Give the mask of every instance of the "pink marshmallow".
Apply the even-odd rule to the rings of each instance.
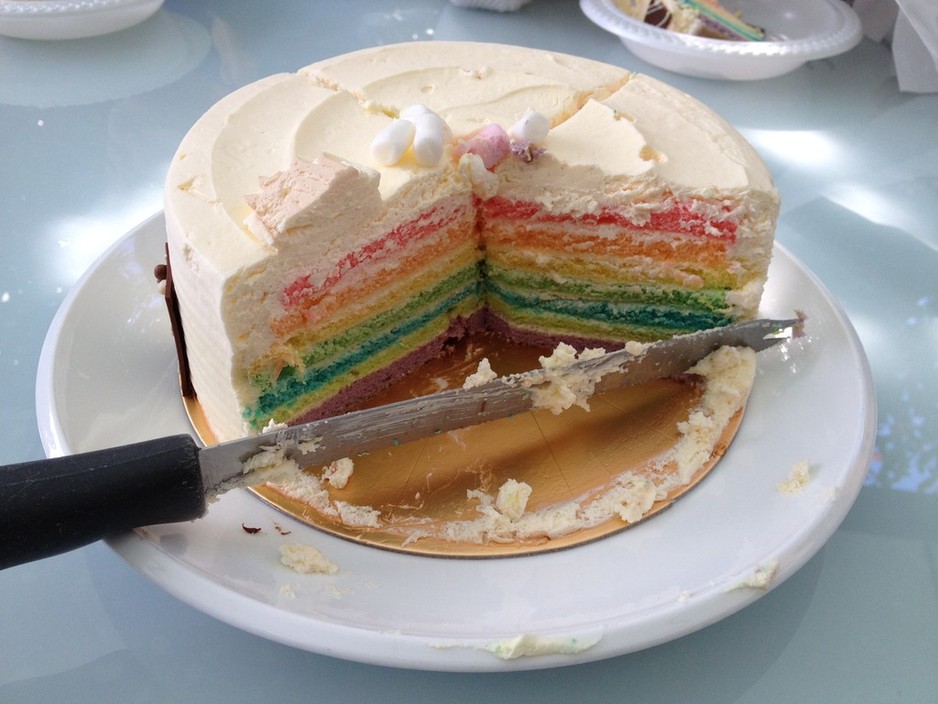
[[[461,142],[459,149],[460,153],[469,153],[478,156],[482,161],[486,169],[492,169],[509,154],[511,149],[510,140],[505,130],[497,124],[492,124],[482,128]]]

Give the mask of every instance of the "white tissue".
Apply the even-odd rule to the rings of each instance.
[[[854,0],[853,9],[860,18],[865,35],[876,42],[890,41],[900,90],[907,92],[938,92],[938,15],[935,11],[934,0]]]

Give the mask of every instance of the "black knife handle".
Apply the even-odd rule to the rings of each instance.
[[[206,504],[198,457],[199,448],[189,435],[177,435],[114,448],[0,467],[0,569],[61,553],[140,526],[196,519],[204,513]]]

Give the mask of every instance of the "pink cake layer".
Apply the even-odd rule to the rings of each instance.
[[[464,209],[456,209],[443,217],[439,216],[439,206],[422,213],[415,219],[402,224],[379,239],[345,255],[334,267],[324,280],[317,284],[311,282],[309,276],[302,276],[285,287],[281,294],[281,302],[287,310],[296,307],[305,307],[324,296],[346,276],[362,264],[373,261],[379,261],[393,256],[408,243],[428,237],[452,224],[465,214]]]
[[[677,202],[667,211],[650,212],[645,220],[637,221],[620,212],[606,208],[597,213],[586,213],[575,215],[564,213],[553,213],[543,210],[539,204],[527,201],[513,201],[500,196],[483,201],[483,211],[486,218],[517,220],[528,222],[559,223],[574,223],[584,226],[609,225],[640,232],[671,232],[709,238],[717,237],[732,242],[736,240],[737,223],[732,220],[730,209],[724,205],[722,209],[726,216],[722,219],[710,217],[698,211],[697,203],[689,202]]]

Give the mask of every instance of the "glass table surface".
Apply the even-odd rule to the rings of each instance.
[[[117,33],[65,41],[34,41],[0,37],[0,210],[5,216],[0,238],[0,465],[43,456],[36,416],[36,379],[43,342],[57,310],[91,265],[118,240],[161,210],[163,177],[177,145],[192,123],[216,100],[247,82],[355,49],[402,41],[471,40],[511,43],[586,56],[658,77],[711,105],[752,142],[771,168],[783,201],[776,240],[826,287],[850,320],[869,359],[878,410],[875,447],[858,499],[830,539],[804,566],[744,609],[684,636],[628,654],[564,667],[445,672],[366,664],[306,651],[236,628],[185,603],[141,574],[104,543],[0,572],[0,702],[360,701],[675,702],[934,702],[938,687],[938,246],[938,95],[899,93],[889,47],[866,40],[843,55],[809,62],[784,76],[756,81],[719,81],[670,73],[633,57],[616,37],[593,24],[572,0],[534,0],[515,13],[460,8],[443,0],[265,3],[168,0],[146,21]]]

